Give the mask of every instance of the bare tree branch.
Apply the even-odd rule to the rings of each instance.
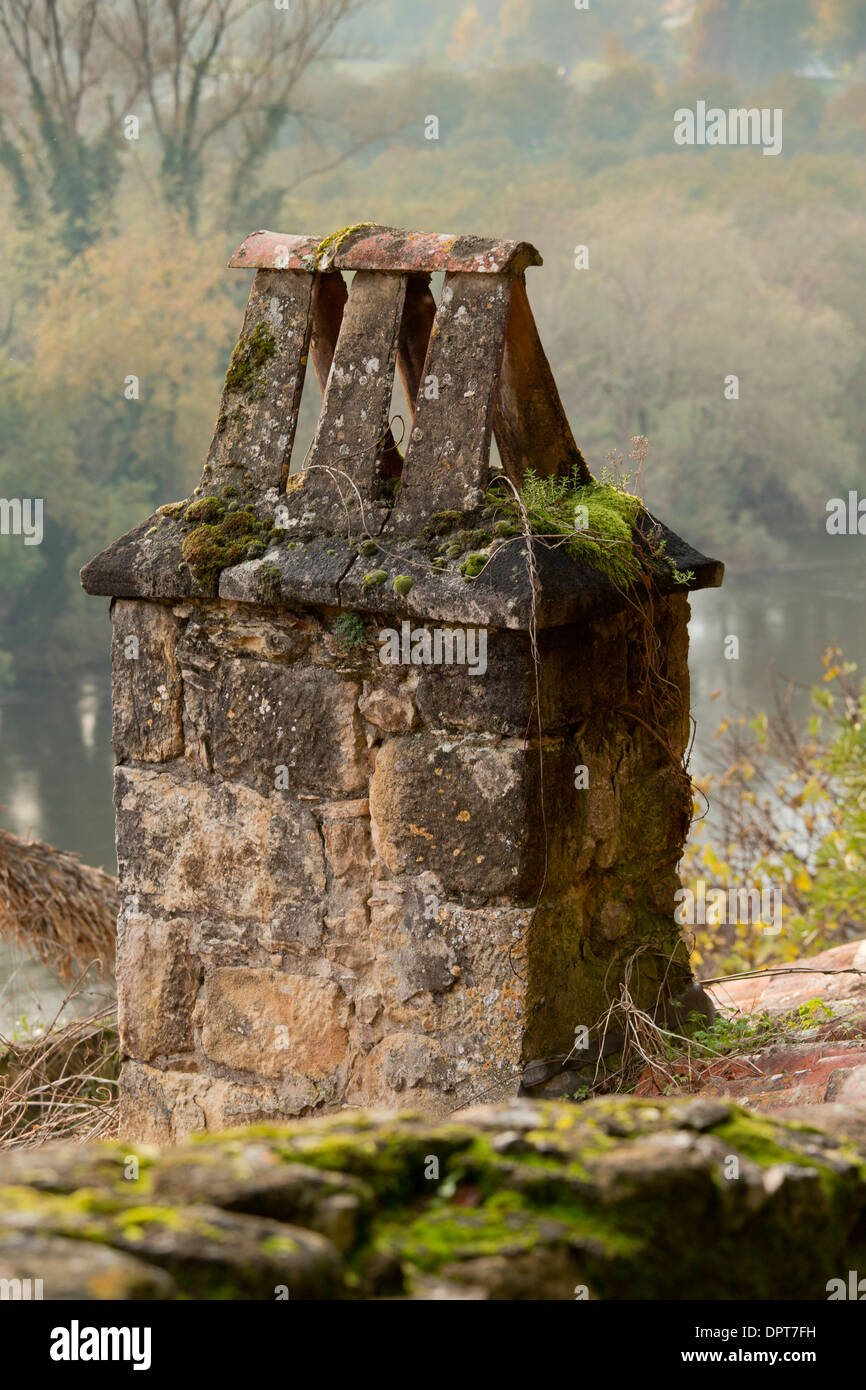
[[[263,152],[273,145],[281,125],[292,109],[293,95],[310,67],[322,57],[338,25],[361,7],[365,0],[295,0],[290,9],[278,10],[266,0],[127,0],[115,9],[102,8],[100,29],[146,98],[162,151],[162,183],[168,202],[184,208],[190,221],[195,223],[208,148],[227,135],[240,134],[241,157],[251,175]],[[244,173],[236,160],[231,184],[236,188]],[[251,139],[259,139],[262,149],[252,150]]]

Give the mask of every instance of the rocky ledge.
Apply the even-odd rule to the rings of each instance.
[[[0,1280],[42,1280],[45,1299],[576,1299],[826,1299],[851,1270],[866,1269],[866,1111],[839,1105],[821,1106],[821,1126],[750,1113],[723,1099],[705,1096],[667,1100],[602,1098],[583,1105],[522,1101],[468,1110],[448,1124],[417,1116],[345,1112],[314,1121],[210,1135],[169,1151],[118,1144],[12,1150],[0,1156]]]

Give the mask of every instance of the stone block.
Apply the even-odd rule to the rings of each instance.
[[[317,941],[321,934],[321,902],[326,886],[321,836],[311,812],[275,793],[268,799],[239,784],[211,785],[165,770],[117,768],[115,790],[119,855],[119,887],[123,899],[135,895],[157,911],[203,914],[256,922],[275,940]]]
[[[377,679],[365,681],[362,695],[359,701],[359,710],[366,721],[385,733],[408,733],[418,720],[414,697],[418,682],[418,673],[413,673],[404,679],[388,678],[377,673]]]
[[[207,973],[201,1010],[201,1047],[209,1061],[234,1071],[245,1071],[270,1080],[283,1077],[318,1079],[332,1077],[344,1060],[348,1037],[340,1017],[345,998],[337,985],[320,977],[285,973],[269,968],[221,967]]]
[[[112,658],[113,680],[112,741],[118,761],[137,760],[159,763],[178,757],[183,751],[181,708],[181,678],[176,653],[176,645],[179,623],[168,606],[140,600],[116,599],[112,607]]]
[[[531,828],[535,756],[518,744],[500,745],[478,739],[445,740],[429,733],[391,739],[379,751],[369,791],[374,845],[393,874],[434,872],[447,892],[478,891],[486,896],[527,890],[540,874],[539,843]]]
[[[291,1119],[305,1112],[315,1101],[315,1089],[310,1082],[279,1086],[248,1085],[204,1074],[167,1070],[127,1060],[121,1072],[119,1129],[120,1137],[161,1145],[178,1143],[193,1134],[207,1130],[218,1131],[255,1123]]]
[[[359,794],[366,789],[367,774],[364,737],[356,705],[361,686],[325,668],[277,664],[251,659],[227,659],[210,672],[187,670],[184,682],[184,726],[194,763],[226,780],[245,783],[265,795],[274,790],[319,794],[326,796]]]
[[[118,1019],[122,1053],[141,1061],[188,1051],[193,1047],[192,1013],[198,986],[198,972],[189,948],[191,928],[189,922],[179,919],[159,920],[142,913],[123,911],[118,924],[117,967]]]
[[[377,1044],[364,1059],[357,1076],[350,1081],[347,1090],[349,1104],[364,1104],[366,1096],[381,1106],[396,1106],[420,1103],[435,1103],[456,1079],[454,1064],[441,1044],[436,1039],[413,1032],[393,1032]]]

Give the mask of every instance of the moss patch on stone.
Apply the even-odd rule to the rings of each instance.
[[[425,1272],[438,1273],[444,1265],[459,1261],[503,1254],[510,1255],[530,1248],[537,1243],[543,1225],[549,1240],[551,1216],[546,1212],[542,1218],[523,1198],[504,1191],[475,1208],[457,1205],[442,1199],[434,1199],[421,1214],[410,1210],[400,1211],[393,1220],[384,1224],[376,1236],[376,1248],[405,1260]],[[567,1233],[568,1225],[563,1223],[562,1234]]]
[[[183,555],[197,583],[203,587],[210,588],[216,584],[221,571],[248,558],[248,550],[260,534],[261,528],[252,511],[241,510],[224,514],[211,512],[222,517],[217,522],[199,525],[184,537],[182,544]],[[193,506],[199,507],[206,502],[216,501],[220,499],[204,498]]]
[[[264,604],[273,604],[278,603],[281,595],[282,574],[278,566],[269,564],[262,567],[258,573],[258,580],[260,601]]]
[[[394,473],[382,478],[379,484],[376,499],[377,505],[391,506],[394,502],[402,482],[401,475]]]
[[[540,477],[532,470],[527,470],[520,489],[520,501],[502,484],[493,484],[486,499],[497,519],[493,527],[501,537],[524,534],[527,522],[531,534],[565,550],[572,560],[603,573],[621,592],[630,588],[646,575],[665,574],[686,585],[694,574],[680,572],[664,551],[664,543],[638,530],[638,522],[647,515],[641,498],[627,491],[623,482],[606,479],[585,484],[577,467],[569,477]]]
[[[425,526],[424,531],[425,538],[429,539],[447,534],[463,524],[464,514],[456,510],[445,510],[432,515]]]
[[[359,647],[365,645],[368,639],[366,629],[360,615],[354,612],[344,612],[338,617],[334,626],[334,635],[338,645],[345,650]]]
[[[469,580],[474,578],[481,573],[490,557],[485,553],[480,552],[476,553],[470,553],[460,567],[460,572],[464,579]]]
[[[277,343],[263,320],[249,335],[240,338],[233,351],[225,381],[225,390],[244,394],[251,399],[261,398],[263,392],[259,386],[261,369],[277,353]]]
[[[572,1298],[579,1282],[597,1298],[826,1298],[826,1281],[864,1262],[865,1154],[835,1137],[747,1112],[726,1101],[684,1097],[654,1101],[613,1095],[584,1105],[519,1101],[474,1111],[466,1120],[437,1123],[409,1113],[382,1121],[361,1112],[197,1137],[182,1149],[140,1153],[141,1179],[132,1185],[120,1179],[134,1145],[39,1151],[33,1177],[55,1188],[37,1192],[19,1154],[0,1155],[0,1251],[7,1260],[4,1238],[22,1230],[130,1251],[143,1261],[170,1270],[182,1298],[270,1297],[280,1260],[306,1276],[306,1297],[322,1297],[320,1261],[327,1263],[330,1297],[423,1295],[425,1278],[481,1289],[491,1298]],[[355,1202],[358,1215],[336,1246],[327,1246],[329,1204],[337,1195]],[[731,1155],[740,1159],[740,1173],[732,1179],[726,1168]],[[319,1184],[310,1169],[334,1175]]]
[[[184,519],[188,522],[195,522],[211,524],[215,523],[223,517],[226,509],[224,503],[216,496],[209,495],[200,498],[189,505],[184,514]]]

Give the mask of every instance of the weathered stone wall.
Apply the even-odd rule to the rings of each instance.
[[[489,632],[485,675],[470,675],[467,667],[382,665],[375,623],[325,609],[271,608],[204,600],[174,604],[122,599],[113,601],[114,733],[120,894],[118,966],[125,1131],[136,1136],[173,1141],[193,1130],[348,1105],[414,1103],[444,1111],[514,1077],[522,1060],[569,1050],[577,1023],[594,1024],[614,991],[625,958],[643,944],[639,988],[649,1000],[674,953],[673,988],[687,973],[672,920],[677,862],[689,819],[688,789],[671,756],[684,748],[688,724],[687,599],[659,599],[654,631],[667,695],[654,717],[648,710],[643,625],[630,611],[541,634],[537,674],[526,633]],[[575,786],[577,767],[588,768],[588,788]],[[539,756],[536,690],[543,733]]]

